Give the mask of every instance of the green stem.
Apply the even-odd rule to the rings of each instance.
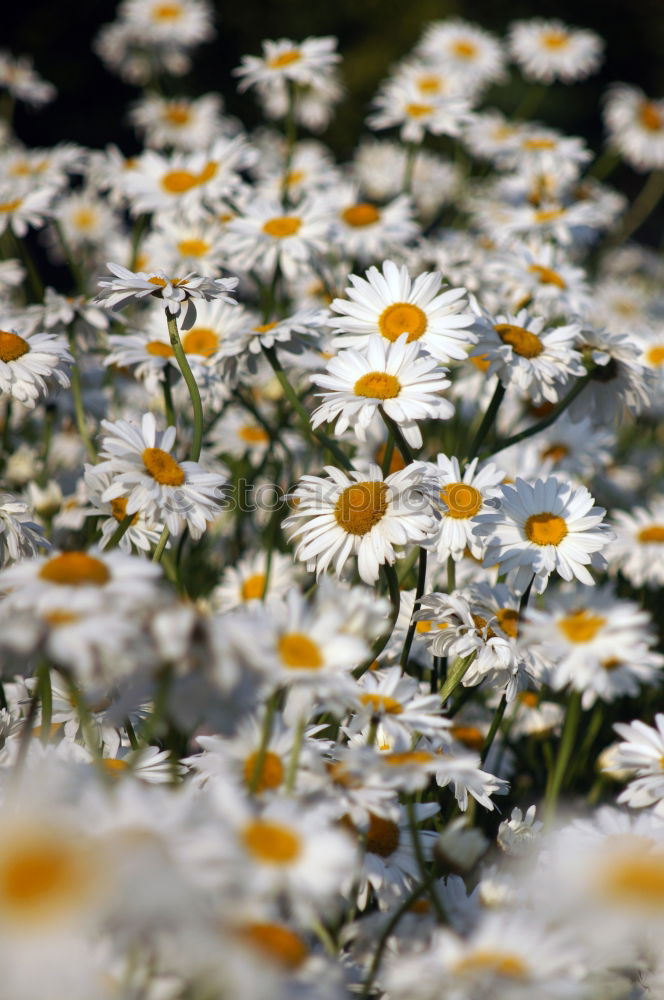
[[[531,118],[539,107],[546,93],[546,87],[540,83],[530,84],[521,102],[514,112],[512,117],[516,119],[527,119]]]
[[[285,209],[289,204],[289,195],[288,184],[297,137],[296,115],[297,85],[294,81],[288,81],[288,106],[285,123],[286,153],[282,186],[282,204]]]
[[[581,714],[581,693],[573,690],[570,694],[557,757],[553,774],[545,802],[545,821],[550,824],[555,813],[558,798],[573,750]]]
[[[448,670],[448,675],[440,693],[441,702],[445,702],[455,690],[458,685],[469,668],[471,663],[475,657],[474,652],[465,657],[457,657]]]
[[[404,171],[402,187],[405,194],[410,194],[412,190],[413,176],[416,157],[418,148],[418,144],[409,141],[406,148],[406,158],[404,166]]]
[[[607,146],[596,160],[588,172],[588,176],[593,178],[598,181],[604,180],[615,168],[620,161],[619,152]]]
[[[377,658],[386,646],[392,634],[400,610],[400,588],[399,581],[394,567],[384,563],[381,567],[381,572],[387,585],[392,608],[387,630],[372,644],[371,654],[366,661],[353,671],[355,677],[361,676]]]
[[[484,763],[487,757],[504,716],[507,703],[507,699],[506,694],[503,694],[493,718],[492,722],[483,746],[481,757],[481,762]]]
[[[124,724],[131,747],[135,751],[141,748],[138,740],[133,726],[128,716],[125,720]]]
[[[117,546],[124,535],[131,525],[133,520],[136,515],[134,513],[125,515],[118,525],[105,547],[107,551]]]
[[[456,581],[455,562],[452,556],[450,555],[447,561],[447,582],[448,594],[452,594],[456,588]]]
[[[202,447],[203,411],[199,389],[190,367],[179,336],[176,317],[167,312],[166,314],[170,343],[189,392],[193,411],[194,425],[193,439],[190,454],[190,460],[198,461]]]
[[[256,794],[259,786],[269,743],[272,731],[273,722],[277,704],[277,695],[273,694],[267,701],[262,725],[260,742],[254,763],[254,765],[249,785],[249,790],[252,795]]]
[[[290,795],[294,792],[301,751],[304,739],[307,717],[304,712],[297,722],[294,740],[291,751],[285,782],[285,792]]]
[[[55,407],[49,404],[45,409],[43,437],[41,461],[41,471],[37,481],[40,486],[44,487],[48,481],[48,462],[52,440],[52,436],[55,417]]]
[[[650,174],[642,189],[628,211],[621,225],[606,241],[606,247],[614,247],[626,241],[642,224],[658,204],[664,192],[664,170],[654,170]]]
[[[385,478],[389,473],[393,457],[395,444],[394,438],[391,432],[388,429],[388,438],[385,447],[385,451],[382,464],[382,473]]]
[[[42,302],[44,297],[44,287],[31,254],[24,239],[14,236],[14,241],[20,256],[26,268],[28,280],[32,291],[32,295],[35,302]]]
[[[536,424],[512,436],[497,442],[492,455],[508,448],[544,430],[553,424],[558,418],[580,394],[591,379],[591,373],[587,373],[576,381],[573,387],[558,405],[551,413]]]
[[[413,843],[416,858],[421,878],[423,883],[428,883],[427,892],[431,900],[432,905],[439,922],[443,924],[446,922],[446,916],[436,892],[433,880],[429,881],[429,872],[426,865],[418,828],[413,796],[408,796],[406,804],[409,825]]]
[[[8,457],[11,452],[11,425],[13,405],[11,395],[6,400],[2,433],[2,449],[4,456]]]
[[[142,214],[136,219],[133,225],[131,236],[131,249],[129,265],[130,270],[135,271],[137,264],[141,242],[144,235],[147,230],[149,219],[148,214]]]
[[[498,380],[494,393],[473,440],[468,452],[469,457],[476,457],[489,431],[493,424],[499,408],[507,389]]]
[[[52,690],[50,672],[48,664],[44,662],[39,665],[37,672],[37,680],[39,693],[41,701],[41,741],[44,746],[48,744],[50,737],[52,714]]]
[[[396,444],[400,451],[406,465],[410,464],[414,461],[414,457],[400,429],[395,421],[385,413],[382,407],[379,407],[382,418],[388,429],[392,435]]]
[[[71,327],[68,336],[70,351],[74,359],[71,369],[71,390],[77,427],[79,433],[89,457],[94,464],[97,460],[97,454],[89,434],[86,422],[82,396],[81,376],[76,354],[75,334]]]
[[[263,351],[276,376],[285,395],[300,419],[307,434],[318,441],[331,452],[344,468],[349,469],[353,468],[351,461],[333,440],[320,431],[312,429],[309,416],[290,383],[273,347],[264,347]]]
[[[172,392],[172,381],[171,383],[172,370],[171,365],[167,363],[164,370],[164,380],[162,384],[166,421],[168,426],[176,426],[176,420]]]
[[[168,527],[164,526],[159,540],[152,557],[152,562],[160,562],[166,546],[170,533]]]
[[[65,257],[66,262],[74,282],[77,292],[81,295],[86,296],[86,291],[85,284],[81,272],[76,263],[62,226],[59,220],[54,219],[53,223]]]
[[[415,611],[418,603],[424,593],[426,583],[427,563],[427,552],[424,548],[420,548],[419,553],[419,558],[418,577],[414,601],[413,611]],[[403,670],[407,669],[409,656],[417,624],[411,615],[411,621],[408,628],[400,660],[400,664]]]

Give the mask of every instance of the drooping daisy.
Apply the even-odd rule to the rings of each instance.
[[[297,539],[296,557],[314,566],[318,575],[334,563],[335,572],[340,573],[351,553],[357,556],[359,576],[369,585],[376,580],[382,563],[393,564],[396,558],[394,546],[420,542],[432,532],[435,524],[435,515],[428,494],[429,484],[419,468],[411,466],[384,479],[379,468],[372,465],[365,471],[351,470],[350,475],[330,466],[326,467],[327,478],[306,475],[294,491],[295,512],[283,523],[291,540]]]
[[[98,283],[103,290],[97,296],[95,301],[107,304],[109,308],[120,309],[134,298],[139,300],[151,295],[161,300],[167,313],[172,316],[179,316],[182,305],[186,303],[182,327],[188,330],[196,320],[196,311],[194,299],[202,299],[208,301],[219,298],[226,302],[235,303],[228,293],[238,285],[238,278],[221,278],[213,279],[191,273],[181,278],[169,276],[160,271],[147,274],[131,271],[119,264],[107,261],[107,267],[114,277],[109,279],[101,278]]]
[[[174,426],[158,433],[154,414],[148,413],[143,416],[141,426],[121,420],[116,422],[101,421],[106,434],[102,441],[100,456],[108,460],[114,481],[101,496],[102,501],[112,501],[120,497],[127,498],[126,511],[128,515],[141,511],[148,519],[165,524],[172,535],[179,535],[186,525],[194,539],[200,538],[207,526],[218,514],[224,477],[207,471],[197,462],[178,462],[170,453],[174,445],[176,432]]]
[[[611,571],[622,573],[634,587],[646,586],[651,587],[664,586],[664,498],[656,497],[648,507],[637,507],[630,512],[618,510],[614,512],[611,522],[617,536],[607,551]]]
[[[319,394],[324,400],[311,416],[312,427],[337,419],[336,432],[339,436],[351,425],[359,440],[365,440],[367,427],[381,411],[396,422],[408,443],[415,448],[422,446],[422,437],[416,420],[428,419],[450,419],[454,413],[453,405],[438,394],[451,385],[436,359],[422,352],[418,343],[408,344],[408,334],[403,334],[392,344],[380,335],[369,336],[362,351],[351,348],[342,351],[328,362],[325,374],[312,376],[312,382],[327,391]]]
[[[487,543],[485,565],[500,564],[501,572],[516,571],[511,584],[517,593],[523,592],[534,577],[534,591],[539,594],[545,589],[550,574],[556,570],[566,581],[576,578],[586,585],[595,585],[586,565],[604,569],[606,562],[599,552],[611,541],[613,534],[608,526],[602,523],[605,513],[603,508],[594,506],[593,498],[585,487],[576,488],[553,477],[531,483],[517,477],[515,485],[503,485],[498,510],[477,515],[474,532]]]
[[[538,403],[544,401],[555,402],[561,397],[561,389],[570,375],[581,376],[586,372],[575,344],[581,327],[574,323],[547,329],[543,317],[531,317],[524,309],[515,315],[497,316],[493,322],[484,326],[472,355],[489,361],[488,375],[497,374],[504,386],[512,386]]]
[[[0,393],[9,394],[29,408],[33,408],[39,397],[47,394],[48,390],[47,379],[54,378],[61,387],[69,386],[68,364],[72,363],[73,359],[67,347],[66,339],[51,333],[38,333],[23,331],[22,335],[14,330],[0,330]]]
[[[275,41],[263,40],[263,57],[244,55],[242,61],[242,65],[232,72],[241,79],[238,88],[241,92],[254,85],[269,84],[275,80],[289,80],[302,86],[315,85],[318,77],[326,74],[335,67],[341,58],[336,51],[337,39],[332,36],[310,37],[299,43],[286,38]]]
[[[606,425],[621,419],[626,410],[636,415],[650,403],[655,382],[652,371],[639,362],[640,346],[628,333],[618,333],[584,327],[579,338],[577,347],[589,364],[591,378],[583,391],[570,405],[569,416],[575,422],[588,418],[600,425]]]
[[[472,459],[461,475],[458,458],[439,453],[435,463],[427,463],[431,475],[436,477],[441,505],[441,517],[436,535],[425,544],[427,548],[435,549],[438,560],[442,563],[450,557],[456,561],[462,560],[467,549],[475,559],[483,556],[483,546],[473,531],[475,515],[488,511],[487,501],[500,493],[498,486],[504,481],[504,472],[492,463],[483,464],[478,470],[478,458]]]
[[[25,556],[35,556],[40,547],[46,548],[50,545],[43,534],[42,528],[30,519],[30,513],[28,504],[9,493],[0,493],[0,568]]]
[[[664,164],[664,100],[648,98],[642,90],[635,86],[626,84],[614,84],[609,90],[606,96],[604,115],[609,134],[609,142],[636,170],[645,171],[662,168]]]
[[[457,288],[441,291],[442,278],[439,272],[424,272],[412,282],[405,266],[398,267],[393,261],[386,260],[380,272],[376,267],[369,268],[366,279],[350,274],[351,287],[345,289],[347,298],[332,300],[331,309],[339,315],[333,321],[335,328],[344,334],[338,338],[337,347],[362,347],[370,335],[377,333],[392,343],[404,333],[408,333],[408,342],[416,341],[443,364],[451,359],[460,360],[466,357],[468,349],[478,339],[469,329],[475,322],[473,315],[462,311],[466,304],[464,288]]]
[[[586,29],[570,28],[558,19],[533,18],[528,20],[514,22],[510,27],[508,42],[510,53],[526,78],[548,83],[555,79],[570,82],[583,79],[596,71],[600,64],[603,50],[603,41],[596,33]]]

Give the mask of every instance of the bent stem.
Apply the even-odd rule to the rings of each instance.
[[[154,551],[152,558],[152,562],[160,562],[166,546],[170,533],[168,527],[164,526],[158,543]]]
[[[506,387],[498,380],[494,393],[468,451],[468,457],[472,458],[476,456],[495,420],[497,413],[506,391]]]
[[[202,444],[203,420],[203,409],[199,389],[190,367],[179,336],[176,317],[166,312],[170,342],[179,367],[188,389],[192,405],[194,422],[194,429],[190,456],[190,460],[195,461],[199,460]]]
[[[591,379],[592,373],[588,373],[578,379],[572,388],[559,404],[549,415],[530,427],[512,436],[497,442],[497,446],[491,454],[494,455],[507,448],[538,433],[552,425],[580,394]]]

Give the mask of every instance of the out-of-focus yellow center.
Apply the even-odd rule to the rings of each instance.
[[[288,865],[296,861],[300,855],[302,847],[299,835],[294,831],[280,824],[266,820],[253,820],[242,831],[242,840],[246,848],[259,862],[277,866]]]
[[[104,562],[81,551],[68,551],[60,554],[48,560],[41,568],[38,575],[42,579],[54,584],[70,586],[102,586],[110,580],[111,576],[109,569]]]
[[[262,573],[257,573],[248,577],[243,583],[241,587],[241,595],[243,600],[247,601],[262,598],[265,586],[265,575]]]
[[[160,484],[174,487],[181,486],[185,481],[185,472],[175,459],[167,452],[159,448],[154,447],[144,449],[142,453],[143,464],[148,474]]]
[[[160,341],[151,341],[146,344],[146,352],[152,356],[163,358],[169,358],[174,356],[173,351],[170,345]]]
[[[540,284],[550,284],[564,290],[567,286],[565,281],[558,273],[551,269],[543,266],[534,264],[529,266],[529,271],[537,276]]]
[[[341,214],[343,221],[353,227],[364,227],[376,223],[380,218],[380,212],[373,204],[364,202],[365,203],[358,203],[343,210]]]
[[[407,115],[413,118],[421,118],[431,114],[434,110],[434,105],[426,103],[411,102],[406,105],[405,110]]]
[[[382,335],[391,342],[395,341],[404,333],[408,333],[408,343],[418,339],[426,332],[428,323],[426,313],[417,306],[411,303],[397,302],[387,307],[381,314],[378,320],[379,329]]]
[[[650,131],[660,131],[664,126],[664,116],[658,105],[654,102],[646,101],[641,106],[639,113],[639,119],[641,124]]]
[[[653,345],[646,349],[645,354],[646,359],[652,366],[659,367],[664,365],[664,345]]]
[[[528,968],[520,956],[512,954],[488,950],[478,950],[468,955],[455,964],[454,972],[459,975],[471,975],[483,974],[492,975],[507,979],[524,980],[528,975]]]
[[[518,634],[518,630],[519,614],[517,610],[508,607],[496,610],[496,617],[499,625],[503,632],[512,638],[516,639]]]
[[[303,220],[296,216],[279,216],[268,220],[264,223],[262,228],[263,232],[275,238],[280,239],[286,238],[295,234],[299,231]]]
[[[359,700],[363,705],[371,707],[374,713],[397,715],[401,714],[403,710],[402,704],[397,700],[388,695],[375,692],[366,692],[359,695]]]
[[[566,47],[569,43],[569,35],[565,32],[561,30],[553,30],[548,32],[543,33],[541,37],[542,44],[547,48],[557,50]]]
[[[182,15],[182,8],[179,4],[169,3],[161,3],[152,8],[152,14],[155,20],[160,21],[173,21],[179,19]]]
[[[219,338],[217,334],[213,329],[205,327],[194,327],[186,333],[182,339],[182,345],[185,353],[199,355],[207,358],[212,356],[217,350],[219,346]]]
[[[524,328],[513,324],[497,324],[494,328],[498,334],[502,342],[511,346],[515,353],[528,359],[539,356],[542,352],[544,348],[542,342],[538,336]]]
[[[549,446],[541,452],[541,456],[542,460],[550,459],[554,464],[558,463],[569,454],[569,447],[566,445],[561,443],[557,443]]]
[[[645,544],[659,543],[660,544],[664,543],[664,525],[654,524],[646,527],[639,532],[637,537],[639,541]]]
[[[301,60],[302,56],[300,51],[296,49],[291,49],[283,52],[278,55],[273,57],[267,61],[268,67],[272,69],[279,69],[292,64]]]
[[[365,535],[382,519],[388,509],[387,486],[381,481],[366,481],[354,484],[344,489],[337,500],[334,511],[335,520],[340,527],[349,534],[358,535]]]
[[[474,42],[466,39],[458,39],[451,45],[452,52],[458,57],[462,59],[471,59],[475,57],[478,51],[477,46]]]
[[[293,931],[283,925],[268,923],[250,923],[239,929],[242,938],[268,959],[273,960],[290,971],[294,971],[304,962],[308,955],[308,949],[302,938]]]
[[[191,110],[187,105],[180,103],[172,103],[164,109],[164,119],[170,124],[179,127],[186,125],[191,119]]]
[[[606,623],[606,618],[593,614],[586,609],[581,608],[572,612],[558,621],[558,627],[568,640],[575,643],[586,643],[592,641]]]
[[[283,664],[290,669],[320,669],[324,664],[324,659],[321,650],[317,643],[301,632],[292,632],[282,635],[278,642],[278,651]]]
[[[256,425],[247,424],[239,429],[238,436],[244,441],[249,444],[263,444],[269,442],[269,437],[266,431],[262,428]]]
[[[284,769],[280,757],[272,751],[267,750],[264,755],[255,790],[260,793],[267,789],[272,789],[280,786],[283,780]],[[253,752],[245,759],[243,767],[243,774],[245,782],[250,786],[253,781],[258,756],[258,752]]]
[[[88,894],[91,873],[83,844],[70,843],[61,833],[51,836],[46,831],[42,833],[30,830],[0,846],[0,909],[12,922],[33,923],[48,921],[56,926],[60,916],[75,907]]]
[[[400,831],[398,825],[392,821],[371,813],[369,813],[369,826],[366,837],[366,851],[384,857],[390,857],[398,847],[400,840]]]
[[[200,257],[206,254],[210,249],[210,244],[204,240],[193,238],[179,241],[177,245],[177,249],[182,256],[189,257]]]
[[[119,522],[123,521],[127,512],[126,510],[128,501],[128,497],[118,497],[110,501],[112,516]],[[131,525],[135,524],[137,521],[139,516],[138,512],[132,518]]]
[[[383,400],[397,397],[401,390],[401,385],[398,379],[393,375],[382,372],[371,372],[360,377],[355,383],[353,391],[355,395],[370,398],[375,398]]]

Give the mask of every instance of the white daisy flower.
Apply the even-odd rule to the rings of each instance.
[[[497,837],[497,843],[505,853],[512,857],[524,857],[531,853],[537,845],[543,827],[543,823],[535,819],[536,805],[531,805],[524,814],[521,809],[514,807],[509,820],[504,820],[499,827]]]
[[[439,66],[453,73],[463,80],[467,79],[483,85],[503,80],[505,72],[504,66],[505,58],[501,43],[489,32],[465,20],[449,18],[443,21],[436,21],[429,24],[415,50],[435,66]]]
[[[476,336],[469,329],[475,322],[475,317],[462,311],[466,303],[464,288],[455,288],[441,291],[442,279],[440,272],[424,272],[412,282],[405,266],[398,267],[394,262],[386,260],[381,271],[372,266],[366,273],[366,279],[350,274],[351,287],[345,289],[347,299],[334,299],[330,308],[339,315],[333,321],[335,329],[343,333],[337,340],[337,347],[362,347],[370,335],[377,333],[392,343],[404,333],[408,333],[408,343],[416,341],[435,358],[444,363],[451,359],[460,360],[465,359],[469,347],[476,342]]]
[[[578,349],[590,364],[590,380],[579,397],[572,402],[569,408],[569,416],[575,423],[587,417],[598,425],[607,425],[623,417],[626,409],[635,415],[650,404],[655,382],[652,371],[639,362],[640,346],[630,334],[591,329],[584,327],[578,341]]]
[[[0,236],[9,229],[14,235],[23,238],[30,228],[41,229],[53,215],[53,203],[56,192],[52,187],[42,186],[34,188],[27,193],[20,192],[15,185],[2,184],[0,188]]]
[[[474,558],[482,558],[485,550],[473,531],[475,515],[488,511],[487,501],[500,493],[498,488],[504,480],[504,472],[492,463],[485,463],[478,469],[478,458],[473,458],[461,475],[458,458],[439,453],[435,463],[427,463],[427,468],[438,484],[441,507],[441,518],[436,536],[426,543],[426,548],[435,549],[438,561],[442,564],[450,557],[456,561],[461,560],[468,549]]]
[[[167,525],[171,535],[178,536],[186,525],[194,539],[200,538],[207,526],[207,522],[214,520],[218,515],[224,477],[205,470],[199,463],[188,461],[180,463],[170,454],[175,441],[176,429],[169,426],[165,432],[157,432],[154,414],[148,413],[143,416],[141,426],[122,420],[115,422],[102,420],[102,428],[107,432],[101,443],[100,457],[108,460],[114,481],[101,495],[102,501],[112,501],[120,497],[127,498],[126,513],[131,514],[141,511],[147,519]]]
[[[33,60],[27,56],[14,57],[7,50],[1,50],[0,55],[0,88],[7,90],[14,99],[23,101],[35,107],[39,107],[52,101],[55,97],[57,92],[54,86],[39,76],[33,67]]]
[[[435,516],[429,494],[430,485],[419,469],[412,466],[384,478],[380,469],[372,465],[365,471],[351,470],[349,474],[330,466],[325,467],[327,478],[305,475],[293,493],[295,511],[283,524],[291,540],[297,539],[296,557],[306,562],[320,574],[334,561],[335,573],[340,573],[351,554],[357,555],[360,578],[370,585],[378,578],[380,565],[394,563],[396,556],[395,547],[420,542],[432,532],[435,524]]]
[[[437,360],[422,352],[418,343],[408,344],[408,334],[403,334],[392,344],[380,335],[369,336],[362,352],[351,348],[342,351],[328,362],[325,374],[313,374],[310,381],[328,391],[316,394],[324,400],[311,416],[312,428],[337,419],[335,433],[340,436],[350,425],[360,441],[366,440],[366,429],[382,411],[398,425],[409,445],[419,449],[423,440],[416,420],[430,419],[445,420],[454,416],[454,406],[438,394],[451,385]]]
[[[337,39],[332,36],[310,37],[299,43],[286,38],[274,41],[263,40],[263,58],[247,55],[243,56],[241,66],[233,70],[233,74],[241,78],[238,89],[242,92],[252,86],[287,80],[305,87],[316,84],[321,75],[325,76],[334,68],[341,58],[336,51]]]
[[[657,812],[661,815],[663,811],[660,804],[664,798],[664,771],[662,764],[664,757],[664,714],[658,713],[655,717],[655,727],[649,726],[638,720],[629,724],[617,723],[613,726],[623,740],[615,750],[614,765],[619,768],[624,768],[636,774],[635,780],[631,781],[618,798],[618,803],[625,803],[634,808],[657,806]]]
[[[645,171],[662,168],[664,164],[664,100],[649,99],[637,86],[619,83],[612,86],[606,96],[604,114],[609,136],[609,142],[636,170]]]
[[[259,552],[244,557],[234,566],[226,566],[220,581],[211,593],[209,599],[215,610],[222,612],[242,606],[249,602],[269,597],[284,598],[296,582],[296,570],[288,556],[278,552],[273,552],[270,561],[268,578],[267,571],[267,553]]]
[[[526,79],[549,83],[556,78],[568,83],[585,78],[597,70],[601,62],[604,44],[600,36],[590,30],[570,28],[558,19],[533,19],[514,22],[510,27],[508,42],[510,54],[521,70]]]
[[[221,349],[221,357],[226,359],[243,357],[249,362],[250,370],[255,371],[257,357],[262,355],[262,347],[271,347],[277,344],[291,353],[300,354],[307,343],[320,336],[321,328],[330,321],[326,310],[311,308],[298,309],[291,315],[264,323],[257,322],[259,317],[246,315],[244,325],[236,324],[232,334],[224,340]]]
[[[189,329],[196,320],[196,311],[194,299],[210,300],[219,298],[231,304],[236,301],[227,293],[235,289],[238,283],[238,278],[221,278],[213,279],[191,273],[181,278],[170,277],[161,271],[148,273],[134,272],[118,264],[107,262],[107,266],[113,277],[109,279],[102,278],[97,282],[102,289],[94,301],[106,304],[110,309],[120,309],[133,299],[143,299],[150,295],[160,299],[169,315],[176,316],[180,314],[182,306],[186,303],[182,329]]]
[[[664,498],[656,497],[648,507],[637,507],[630,512],[615,511],[611,522],[617,536],[607,551],[611,572],[621,572],[634,587],[659,587],[664,585]]]
[[[573,265],[564,249],[556,244],[532,237],[527,241],[510,242],[509,246],[497,251],[487,267],[488,274],[497,279],[503,292],[507,283],[507,293],[512,304],[511,311],[517,312],[531,300],[549,312],[583,312],[590,306],[591,296],[585,270]]]
[[[376,203],[400,195],[402,182],[406,166],[407,152],[401,144],[383,140],[370,139],[360,142],[355,155],[354,168],[362,190],[375,208],[381,210]],[[443,204],[454,202],[458,195],[460,186],[460,174],[457,166],[428,150],[419,150],[413,166],[412,189],[411,193],[419,212],[429,218]]]
[[[127,0],[123,0],[119,10],[120,17],[138,36],[146,39],[152,44],[170,43],[180,46],[192,46],[214,37],[213,18],[213,11],[207,0]]]
[[[85,511],[88,517],[102,517],[100,547],[105,548],[127,515],[127,496],[119,496],[110,501],[103,501],[101,497],[111,484],[114,478],[111,463],[101,462],[94,466],[86,464],[84,470],[84,477],[91,508]],[[118,544],[123,551],[131,553],[132,547],[146,553],[151,552],[159,541],[163,525],[148,519],[142,511],[137,511]]]
[[[141,252],[151,261],[158,260],[165,273],[176,274],[193,272],[212,278],[218,275],[226,262],[226,256],[223,246],[224,225],[214,217],[188,219],[180,213],[164,213],[159,216],[153,229],[141,245]]]
[[[61,387],[68,387],[70,382],[66,367],[73,359],[67,347],[66,339],[51,333],[38,333],[23,331],[23,336],[13,330],[0,330],[0,393],[9,394],[29,408],[33,408],[39,397],[47,394],[49,390],[46,379],[54,378]]]
[[[30,519],[30,510],[28,504],[9,493],[0,493],[0,568],[25,556],[31,557],[37,555],[38,548],[49,548],[49,543],[44,536],[42,527]]]
[[[382,206],[360,198],[357,185],[349,185],[334,194],[336,217],[332,224],[330,237],[339,247],[344,256],[362,263],[368,263],[387,254],[400,251],[418,235],[419,229],[413,218],[412,203],[406,195],[399,195],[391,201]]]
[[[470,104],[466,98],[459,96],[444,97],[434,94],[423,97],[416,84],[398,79],[392,79],[386,83],[374,101],[375,109],[366,120],[369,127],[375,130],[396,127],[400,127],[400,138],[405,142],[418,144],[422,142],[426,134],[458,136],[462,130],[462,126],[471,119]]]
[[[483,328],[472,355],[489,361],[488,375],[498,375],[504,387],[513,386],[520,392],[531,397],[536,404],[544,401],[557,402],[561,395],[561,388],[571,375],[582,376],[585,372],[581,357],[575,346],[580,329],[579,323],[546,328],[546,321],[541,317],[531,317],[525,309],[514,315],[497,316],[494,321]]]
[[[546,587],[550,574],[556,570],[566,581],[576,578],[586,585],[594,585],[594,581],[586,566],[603,569],[607,563],[599,553],[614,538],[610,528],[602,523],[605,513],[603,508],[593,506],[593,498],[585,487],[576,488],[553,477],[529,483],[518,477],[514,485],[503,485],[499,509],[476,516],[475,532],[487,545],[484,565],[489,566],[499,563],[502,572],[516,571],[511,584],[517,593],[524,592],[534,575],[535,593],[541,593]]]
[[[347,729],[352,738],[360,729],[363,733],[372,720],[379,720],[381,728],[391,742],[401,740],[410,745],[417,734],[437,736],[450,725],[450,721],[443,717],[440,699],[436,694],[424,693],[415,678],[404,673],[398,665],[384,670],[368,670],[360,677],[356,698],[359,703],[356,715]]]
[[[145,138],[146,145],[159,149],[167,147],[189,151],[201,149],[210,146],[219,135],[222,129],[221,113],[222,101],[219,94],[206,94],[194,100],[183,98],[168,99],[155,94],[148,93],[132,106],[129,114],[132,124]]]

